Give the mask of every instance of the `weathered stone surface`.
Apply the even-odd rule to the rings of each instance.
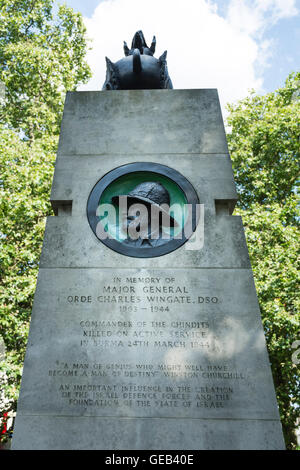
[[[27,358],[27,372],[23,380],[23,395],[20,400],[21,414],[30,414],[34,401],[36,413],[56,415],[61,413],[69,415],[160,417],[272,419],[279,418],[274,396],[270,395],[272,380],[268,364],[251,270],[194,270],[188,273],[184,270],[165,270],[41,269],[33,313]],[[144,398],[135,394],[140,388],[151,388]],[[127,403],[129,395],[137,395],[129,407]],[[48,343],[49,334],[52,338],[50,350]],[[236,290],[228,295],[233,284]],[[110,401],[106,406],[104,400]]]
[[[14,449],[282,449],[284,443],[253,278],[241,218],[230,215],[237,199],[216,90],[148,90],[150,91],[70,93],[67,98],[51,198],[57,217],[48,217],[35,297],[13,442]],[[155,258],[132,258],[116,253],[99,241],[91,230],[86,215],[87,198],[99,179],[114,168],[135,161],[161,163],[177,170],[193,185],[204,208],[204,236],[202,249],[188,250],[186,244],[169,254]]]
[[[86,217],[72,217],[49,217],[47,221],[43,250],[40,263],[40,267],[113,267],[117,268],[121,266],[130,267],[171,267],[175,269],[179,266],[190,267],[204,267],[213,268],[217,267],[232,268],[248,268],[250,264],[241,218],[237,216],[214,216],[208,217],[204,227],[204,244],[202,250],[188,250],[186,244],[169,254],[156,258],[141,259],[125,257],[113,251],[98,240],[90,228]]]
[[[216,450],[275,450],[284,448],[279,421],[265,420],[214,420],[178,419],[167,418],[163,419],[147,418],[134,419],[126,418],[72,417],[54,416],[17,416],[18,433],[15,446],[21,449],[86,450],[99,449],[99,442],[104,449],[113,450],[143,449],[152,450]],[[29,440],[27,435],[29,422],[32,429]],[[53,429],[56,432],[48,432]]]
[[[106,174],[114,168],[137,161],[137,156],[119,155],[110,155],[108,159],[98,154],[98,156],[90,156],[62,157],[57,160],[51,195],[52,204],[62,201],[72,201],[72,216],[86,216],[86,201],[94,185]],[[232,167],[229,155],[210,155],[206,154],[194,155],[186,155],[163,155],[163,164],[170,167],[174,167],[192,183],[198,194],[200,202],[205,204],[205,211],[215,213],[215,199],[237,200],[237,195],[233,178]],[[138,161],[145,162],[162,163],[162,156],[154,154],[139,156]]]

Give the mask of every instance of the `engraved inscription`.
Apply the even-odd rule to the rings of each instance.
[[[197,284],[197,279],[192,282],[183,282],[179,277],[149,276],[128,276],[111,278],[90,287],[89,293],[76,286],[70,286],[69,292],[59,300],[69,316],[68,328],[72,329],[72,339],[74,350],[72,361],[59,356],[48,372],[49,385],[53,394],[64,409],[77,411],[106,416],[183,416],[190,417],[205,416],[206,410],[213,410],[217,414],[230,409],[237,400],[241,400],[241,391],[247,382],[249,372],[236,369],[229,354],[225,362],[221,351],[224,331],[222,309],[222,294],[219,289],[209,291]]]
[[[67,302],[75,304],[81,303],[128,304],[143,304],[143,308],[147,310],[148,305],[159,304],[160,306],[164,304],[189,304],[193,303],[204,304],[215,304],[219,302],[218,296],[205,296],[201,295],[195,296],[190,295],[188,287],[180,284],[173,278],[148,277],[144,278],[127,277],[123,280],[120,278],[114,278],[112,284],[105,284],[100,290],[99,295],[93,297],[92,295],[79,292],[74,295],[67,296]]]
[[[182,371],[179,363],[167,366],[163,364],[73,364],[61,363],[59,369],[48,370],[51,377],[58,376],[65,379],[69,377],[87,377],[86,383],[62,382],[57,385],[57,391],[69,406],[112,408],[121,412],[125,407],[150,408],[181,408],[185,409],[212,408],[223,408],[229,405],[234,395],[235,384],[218,385],[217,380],[226,378],[231,382],[244,380],[243,374],[229,369],[226,365],[207,366],[199,364],[186,364]],[[164,381],[166,377],[171,378],[178,377],[189,379],[189,384],[178,384],[171,381],[167,383]],[[156,383],[134,383],[134,378],[156,378],[161,379]],[[112,379],[116,378],[120,379],[116,383],[106,382],[89,382],[92,377]],[[199,379],[205,380],[199,383]]]

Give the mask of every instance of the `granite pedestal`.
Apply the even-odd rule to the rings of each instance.
[[[284,443],[254,283],[241,217],[231,215],[237,198],[217,92],[213,89],[201,90],[154,90],[75,92],[67,94],[52,190],[51,200],[56,216],[48,217],[35,297],[13,442],[15,449],[284,449]],[[193,185],[204,208],[204,244],[200,250],[188,250],[185,245],[168,254],[154,258],[127,257],[112,250],[96,238],[89,225],[86,213],[87,200],[92,189],[101,178],[116,167],[135,162],[159,163],[177,170]]]

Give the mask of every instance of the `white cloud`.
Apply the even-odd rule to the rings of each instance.
[[[262,67],[266,65],[271,43],[262,38],[265,28],[282,18],[297,14],[294,0],[262,0],[252,1],[230,0],[226,17],[219,16],[216,2],[205,0],[154,0],[150,2],[145,0],[106,0],[98,5],[91,18],[85,18],[88,35],[93,41],[91,50],[88,55],[88,60],[93,72],[93,77],[89,83],[80,89],[101,89],[105,78],[105,56],[116,62],[123,56],[123,39],[130,43],[136,30],[142,29],[148,44],[155,33],[157,40],[157,57],[167,49],[169,72],[175,88],[218,88],[223,108],[225,103],[234,101],[245,96],[250,88],[261,89],[263,81],[261,73]],[[260,76],[257,71],[257,64],[260,65]]]
[[[295,6],[295,0],[230,0],[228,8],[227,18],[231,26],[252,36],[255,35],[262,36],[266,29],[278,22],[281,19],[290,17],[296,15],[298,12]]]

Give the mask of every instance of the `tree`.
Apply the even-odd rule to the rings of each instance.
[[[251,91],[250,96],[229,107],[228,125],[232,128],[227,135],[239,197],[236,213],[242,216],[259,300],[281,418],[287,447],[293,449],[296,445],[295,426],[300,414],[300,392],[299,365],[293,363],[293,342],[299,338],[300,326],[299,278],[298,274],[299,250],[299,194],[300,128],[299,124],[300,106],[300,73],[294,73],[287,78],[285,86],[272,93],[260,96]]]
[[[90,75],[89,68],[85,62],[86,47],[85,28],[80,14],[74,13],[72,9],[65,6],[59,6],[56,18],[53,13],[53,0],[0,0],[1,12],[0,43],[0,61],[1,67],[0,78],[6,86],[6,103],[2,111],[2,119],[16,130],[22,130],[29,139],[45,136],[45,132],[50,135],[58,135],[65,91],[73,91],[79,83],[86,82]]]
[[[4,408],[4,412],[15,410],[22,370],[32,304],[44,231],[45,217],[52,214],[49,201],[56,149],[66,90],[75,90],[78,85],[87,81],[90,76],[90,71],[84,59],[87,49],[87,42],[85,28],[81,16],[65,6],[60,6],[56,15],[53,14],[53,0],[0,0],[1,17],[0,36],[0,79],[6,86],[5,100],[0,109],[0,161],[1,169],[0,192],[0,214],[1,218],[0,237],[0,273],[1,279],[0,302],[0,335],[4,340],[6,348],[6,361],[0,364],[0,386],[4,391]]]

